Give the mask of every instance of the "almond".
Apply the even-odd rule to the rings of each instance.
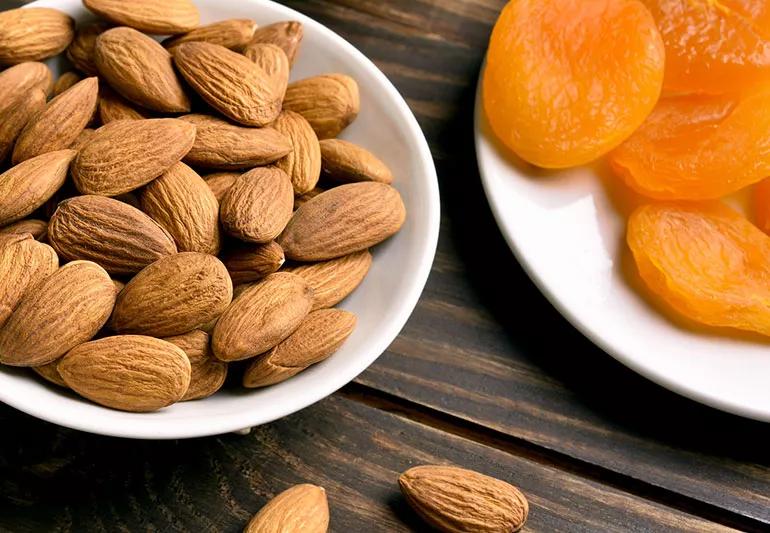
[[[107,321],[115,301],[115,291],[108,274],[97,264],[86,261],[74,261],[60,268],[50,276],[32,287],[26,292],[0,332],[0,362],[14,366],[42,366],[55,360],[74,347],[92,338]]]
[[[32,370],[49,382],[58,386],[68,388],[67,384],[65,383],[58,370],[58,365],[59,361],[57,360],[39,367],[32,367]]]
[[[91,195],[84,195],[65,200],[60,203],[49,224],[49,241],[61,257],[68,260],[83,259],[95,261],[112,274],[133,274],[159,259],[176,253],[177,249],[171,236],[148,216],[132,206],[114,199]]]
[[[272,241],[267,243],[237,246],[229,248],[223,257],[223,261],[235,285],[259,280],[276,271],[282,266],[285,260],[283,252],[278,244]]]
[[[183,350],[171,343],[150,337],[134,335],[119,335],[85,343],[69,351],[58,365],[58,371],[67,385],[81,395],[99,404],[112,408],[135,412],[145,412],[154,411],[179,401],[187,391],[191,378],[191,365]]]
[[[241,174],[236,172],[218,172],[220,173],[215,173],[205,176],[205,180],[207,184],[216,197],[217,201],[221,203],[224,196],[235,181],[239,178]]]
[[[35,89],[41,89],[47,94],[51,93],[53,89],[53,77],[51,71],[44,63],[34,62],[26,62],[14,66],[0,72],[0,105],[5,105],[6,102],[17,98],[26,96]]]
[[[116,295],[120,293],[125,287],[125,283],[119,280],[117,280],[113,279],[112,281],[115,289]]]
[[[309,191],[299,196],[296,196],[294,202],[294,210],[296,211],[300,207],[316,196],[317,196],[325,191],[325,189],[315,187]]]
[[[281,233],[292,216],[294,199],[291,182],[286,173],[276,167],[260,167],[247,172],[237,179],[224,196],[220,209],[220,217],[224,231],[244,241],[262,243],[273,240]]]
[[[354,79],[347,75],[334,73],[312,77],[289,84],[285,96],[283,104],[284,109],[299,113],[308,121],[320,139],[334,138],[357,117],[360,109],[360,102],[358,85]]]
[[[149,119],[147,120],[124,120],[112,122],[98,129],[92,139],[82,147],[72,166],[72,175],[76,186],[81,193],[114,196],[131,191],[153,180],[183,158],[192,147],[195,137],[195,126],[187,122],[176,119]]]
[[[70,146],[70,149],[74,150],[79,151],[92,139],[96,132],[96,130],[89,128],[84,128],[75,140]],[[72,185],[72,186],[74,190],[74,185]],[[70,184],[72,182],[67,182]]]
[[[284,270],[303,277],[313,290],[314,296],[313,310],[331,307],[337,304],[354,291],[363,280],[369,271],[372,261],[372,257],[368,250],[364,250],[349,255],[327,261],[309,264],[302,264],[289,267]]]
[[[0,174],[0,227],[24,218],[41,206],[62,186],[65,181],[70,163],[77,153],[73,150],[63,150],[44,154],[25,161]]]
[[[454,532],[507,533],[519,531],[525,523],[528,513],[528,503],[524,495],[515,487],[505,482],[473,471],[451,466],[426,466],[412,467],[399,477],[400,488],[407,501],[422,519],[439,531]]]
[[[309,484],[300,484],[287,489],[272,499],[256,514],[245,528],[244,533],[326,533],[329,525],[329,509],[325,490],[321,487]]]
[[[288,111],[283,111],[275,121],[272,126],[290,139],[293,149],[287,156],[277,162],[276,165],[287,173],[290,177],[296,195],[301,195],[313,189],[316,185],[320,177],[321,161],[320,145],[315,133],[310,125],[301,115]]]
[[[3,162],[11,151],[17,138],[28,122],[46,107],[46,95],[44,91],[36,88],[27,93],[8,100],[0,104],[0,162]]]
[[[79,82],[49,102],[43,110],[30,120],[20,134],[16,142],[12,157],[14,164],[27,160],[42,154],[68,148],[75,140],[91,119],[96,109],[98,93],[98,81],[96,77],[91,77]]]
[[[174,237],[180,252],[198,252],[216,255],[220,250],[219,205],[213,193],[202,178],[188,166],[180,162],[173,166],[143,189],[140,195],[141,208]]]
[[[252,43],[244,49],[243,54],[261,68],[267,75],[274,85],[275,92],[283,99],[288,85],[290,73],[290,62],[284,51],[279,47],[273,44],[265,43]]]
[[[272,163],[288,154],[292,148],[290,139],[271,127],[255,128],[240,126],[218,118],[201,114],[191,114],[179,118],[196,125],[196,138],[192,148],[184,159],[188,164],[206,168],[227,169],[251,168]]]
[[[282,94],[277,94],[274,84],[264,71],[246,57],[216,44],[201,42],[188,42],[172,48],[175,63],[181,74],[193,89],[210,105],[215,109],[236,122],[251,126],[264,126],[272,122],[280,113]]]
[[[299,373],[308,367],[327,358],[339,349],[353,331],[356,321],[355,315],[346,311],[335,309],[322,309],[309,314],[293,334],[266,353],[254,359],[244,373],[243,385],[248,388],[263,387],[281,382]]]
[[[232,283],[225,267],[217,258],[204,254],[187,252],[162,258],[144,269],[129,282],[118,297],[111,323],[114,330],[123,333],[135,333],[163,337],[174,336],[197,329],[219,316],[228,306],[232,299]]]
[[[366,181],[372,181],[389,184],[393,182],[393,176],[389,168],[379,159],[367,150],[353,143],[338,139],[325,139],[320,142],[322,161],[322,176],[332,181],[340,183],[350,183]]]
[[[83,79],[77,72],[73,71],[67,71],[60,75],[60,76],[56,81],[54,85],[53,91],[53,95],[57,96],[64,92],[70,88],[75,85]]]
[[[212,335],[212,347],[216,357],[224,361],[230,361],[246,359],[263,353],[280,343],[296,330],[309,312],[312,304],[312,290],[302,278],[291,273],[277,272],[248,287],[232,303],[218,320]]]
[[[193,30],[199,26],[199,13],[193,2],[188,0],[83,0],[84,5],[90,10],[100,16],[118,25],[128,26],[146,33],[155,34],[172,34],[185,33]]]
[[[141,108],[136,108],[121,96],[105,86],[101,88],[98,106],[99,113],[102,124],[106,124],[118,120],[139,120],[151,118],[149,112]]]
[[[37,61],[57,55],[69,45],[74,36],[74,22],[71,17],[56,9],[37,7],[38,8],[14,9],[0,12],[0,65],[12,65],[28,61]]]
[[[204,398],[210,396],[219,390],[224,383],[227,375],[228,365],[220,361],[213,356],[209,343],[209,335],[205,332],[198,329],[185,334],[163,339],[182,349],[186,354],[190,362],[192,371],[190,385],[181,401],[186,401]]]
[[[97,38],[94,58],[98,70],[112,88],[129,100],[143,107],[160,112],[185,112],[190,110],[190,102],[174,70],[171,55],[156,41],[150,37],[130,28],[118,27],[106,31]]]
[[[94,57],[96,42],[99,35],[110,28],[109,24],[102,22],[94,22],[78,28],[75,37],[67,49],[66,54],[71,63],[79,70],[88,75],[95,75],[98,73]]]
[[[42,220],[32,219],[25,219],[11,224],[7,226],[0,228],[0,235],[17,234],[17,235],[30,234],[38,241],[44,241],[47,237],[48,223]]]
[[[293,65],[303,36],[303,27],[301,23],[297,21],[284,21],[268,25],[257,29],[254,34],[252,40],[253,43],[267,43],[275,45],[281,48],[285,53],[289,60],[291,65]]]
[[[240,51],[250,42],[258,25],[253,20],[247,19],[228,19],[199,27],[187,33],[170,37],[161,42],[163,46],[169,49],[185,42],[207,42],[223,46],[236,51]]]
[[[59,267],[58,257],[50,246],[38,242],[32,238],[31,234],[22,234],[18,240],[10,241],[0,247],[0,327],[5,322],[19,303],[26,292],[32,287],[54,273]]]
[[[321,261],[343,256],[368,248],[381,242],[399,231],[404,222],[406,213],[399,191],[388,185],[375,182],[365,182],[343,185],[329,190],[310,200],[297,210],[278,241],[288,258],[300,261]]]

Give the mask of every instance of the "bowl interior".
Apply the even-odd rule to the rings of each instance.
[[[340,307],[354,312],[359,319],[355,332],[334,356],[283,383],[260,390],[223,390],[207,399],[177,404],[158,412],[143,414],[126,413],[97,406],[71,393],[42,382],[26,369],[0,368],[0,400],[32,415],[65,426],[101,434],[139,438],[182,438],[218,434],[264,423],[297,411],[330,394],[351,380],[373,362],[391,343],[405,323],[414,307],[427,279],[437,242],[439,221],[439,204],[436,174],[426,141],[408,106],[383,74],[354,47],[326,28],[295,11],[266,0],[196,0],[203,24],[230,18],[252,18],[262,25],[287,19],[300,20],[305,26],[304,40],[292,74],[292,80],[328,72],[344,72],[358,81],[361,95],[361,114],[340,136],[368,148],[390,166],[396,178],[395,185],[402,195],[408,211],[406,223],[398,235],[373,250],[373,265],[365,281]],[[79,0],[41,0],[32,5],[54,7],[68,13],[81,22],[92,18]],[[56,75],[67,67],[59,57],[49,62]]]

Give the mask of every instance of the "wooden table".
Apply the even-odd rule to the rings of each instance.
[[[503,0],[291,0],[290,5],[334,29],[374,60],[408,100],[430,142],[441,182],[443,217],[438,253],[428,285],[409,324],[385,354],[358,379],[327,400],[245,436],[233,435],[176,442],[140,442],[101,437],[55,427],[3,406],[0,410],[0,531],[238,531],[268,499],[291,484],[305,481],[325,486],[330,498],[332,530],[341,532],[425,530],[398,493],[397,473],[419,463],[454,463],[512,481],[527,494],[531,507],[527,531],[718,531],[734,528],[749,531],[770,530],[770,426],[723,414],[674,395],[627,370],[586,340],[551,307],[522,271],[498,232],[481,188],[474,155],[472,119],[475,85],[491,27]]]

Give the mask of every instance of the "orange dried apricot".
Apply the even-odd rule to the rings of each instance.
[[[752,197],[752,209],[755,224],[763,231],[767,234],[770,234],[770,177],[758,183],[753,192]]]
[[[637,209],[631,216],[628,224],[627,241],[633,253],[640,275],[648,287],[672,308],[691,319],[707,325],[740,329],[770,335],[770,238],[741,215],[718,201],[698,204],[674,203],[645,205]]]
[[[758,82],[770,80],[770,3],[766,0],[642,0],[650,10],[662,35],[666,50],[666,61],[664,89],[668,91],[709,93],[714,94],[743,88]]]
[[[641,127],[609,156],[610,165],[636,191],[651,198],[696,200],[715,199],[757,182],[770,175],[770,86],[764,85],[753,89],[742,97],[698,95],[672,97],[663,99]]]
[[[484,108],[495,135],[523,159],[541,167],[560,168],[578,165],[597,159],[619,144],[639,126],[655,105],[661,91],[664,67],[664,51],[662,39],[648,10],[637,0],[511,0],[503,10],[493,30],[488,51],[482,91]]]

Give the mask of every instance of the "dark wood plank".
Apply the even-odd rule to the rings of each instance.
[[[472,118],[475,86],[488,35],[503,0],[396,0],[388,2],[369,0],[286,2],[335,29],[373,59],[406,97],[429,139],[439,173],[444,214],[438,254],[428,287],[411,321],[393,347],[357,382],[473,422],[664,489],[712,504],[761,522],[770,523],[770,466],[767,451],[770,440],[770,427],[712,411],[667,392],[620,366],[577,333],[545,300],[519,268],[496,228],[481,188],[474,154]]]
[[[399,472],[417,463],[450,463],[476,469],[517,484],[527,495],[532,506],[527,531],[727,531],[723,527],[553,468],[426,427],[337,396],[275,423],[263,426],[247,436],[227,435],[222,437],[172,442],[132,441],[89,435],[43,423],[6,407],[0,407],[0,427],[12,428],[0,442],[0,530],[17,533],[44,531],[240,531],[251,516],[274,494],[297,482],[311,482],[326,487],[330,502],[332,531],[425,531],[399,494],[396,481]]]

